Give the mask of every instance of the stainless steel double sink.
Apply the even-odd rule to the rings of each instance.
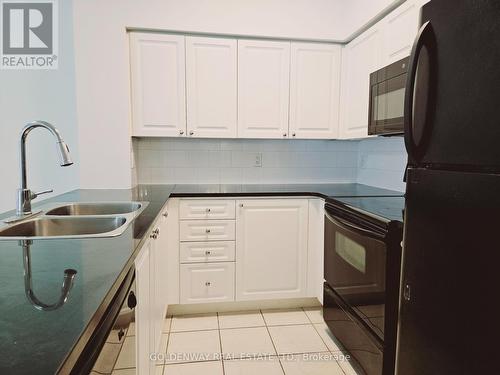
[[[69,238],[89,238],[118,236],[126,230],[130,222],[146,208],[148,202],[90,202],[88,203],[61,203],[39,207],[43,210],[41,215],[34,218],[28,219],[12,224],[0,226],[0,240],[10,240],[17,239],[21,240],[32,239]]]

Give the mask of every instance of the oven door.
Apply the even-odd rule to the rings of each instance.
[[[386,245],[384,241],[385,233],[382,229],[377,230],[371,225],[360,220],[347,219],[327,208],[325,216],[325,256],[324,270],[325,280],[330,286],[346,303],[354,308],[364,306],[376,306],[385,304]]]
[[[407,74],[405,73],[379,82],[372,82],[370,89],[369,120],[368,135],[375,135],[404,134],[404,100]]]

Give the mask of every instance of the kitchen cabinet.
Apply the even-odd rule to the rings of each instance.
[[[186,131],[185,76],[185,47],[184,36],[153,33],[131,32],[130,37],[130,57],[132,104],[132,136],[175,136],[184,135]]]
[[[238,136],[244,138],[288,138],[289,91],[290,49],[290,42],[259,40],[238,40]]]
[[[234,301],[234,262],[222,262],[220,263],[208,263],[182,264],[180,267],[180,278],[181,282],[180,297],[180,303],[223,302]]]
[[[416,1],[413,0],[405,2],[382,20],[381,27],[383,31],[382,56],[381,67],[388,65],[410,55],[412,46],[418,30],[419,14],[421,4],[421,0]]]
[[[368,133],[369,86],[369,75],[380,67],[381,55],[382,31],[379,24],[377,24],[349,43],[344,47],[342,55],[342,62],[343,70],[342,74],[341,105],[339,135],[343,139],[367,137]]]
[[[202,137],[235,138],[237,133],[237,39],[205,37],[194,37],[188,36],[186,40],[186,71],[187,93],[187,136]]]
[[[308,228],[308,199],[249,199],[237,201],[236,222],[236,297],[237,301],[283,298],[302,297],[306,296],[307,276]]]
[[[290,114],[289,133],[292,138],[330,139],[338,137],[338,127],[341,61],[341,46],[323,43],[305,43],[291,42],[290,92]]]

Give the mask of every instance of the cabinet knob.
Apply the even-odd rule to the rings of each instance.
[[[157,239],[158,235],[155,233],[154,233],[150,235],[150,238],[155,239]]]
[[[206,229],[206,233],[210,233],[212,231],[210,229]]]
[[[287,135],[287,133],[283,133],[283,137],[286,137]]]
[[[168,217],[168,213],[166,210],[163,214],[163,215],[165,218]]]
[[[189,133],[189,135],[194,135],[194,131],[191,130]]]
[[[207,286],[211,286],[211,282],[208,281],[204,284]]]
[[[241,202],[239,206],[241,207],[244,207],[244,204],[242,203]]]
[[[208,251],[205,251],[206,256],[207,255],[211,255],[211,251],[210,250],[206,250]]]
[[[210,207],[209,209],[208,207],[206,210],[207,213],[210,213],[211,211]]]
[[[295,137],[296,135],[296,133],[292,133],[292,137]]]
[[[182,135],[184,134],[184,130],[180,129],[182,130],[179,130],[179,134]]]

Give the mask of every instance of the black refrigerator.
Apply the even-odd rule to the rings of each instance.
[[[498,347],[500,333],[500,0],[433,0],[421,9],[421,27],[412,51],[405,97],[405,142],[408,153],[408,161],[404,229],[404,241],[396,367],[398,375],[456,374],[500,374]]]

